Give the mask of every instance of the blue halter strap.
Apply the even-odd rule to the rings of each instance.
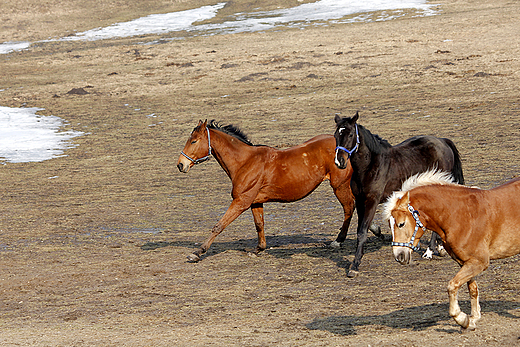
[[[355,124],[356,136],[356,145],[350,150],[349,150],[346,148],[341,146],[337,146],[335,150],[336,150],[336,157],[338,152],[340,149],[348,154],[348,159],[350,159],[351,155],[357,151],[359,147],[360,142],[359,139],[358,128],[357,124]]]
[[[422,223],[419,218],[419,212],[412,207],[412,206],[408,204],[408,209],[409,211],[412,215],[416,223],[415,227],[414,232],[409,242],[405,243],[401,242],[392,242],[392,246],[399,246],[411,248],[414,251],[419,252],[420,248],[419,246],[414,246],[414,243],[417,232],[420,227],[424,231],[426,231],[426,229]]]
[[[181,151],[181,154],[188,159],[194,164],[198,164],[203,162],[209,160],[212,153],[211,142],[210,137],[210,133],[208,128],[206,127],[208,138],[208,155],[198,159],[194,159],[189,156],[183,151]]]

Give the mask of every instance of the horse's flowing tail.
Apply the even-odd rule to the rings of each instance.
[[[447,145],[451,148],[454,155],[454,165],[451,172],[454,179],[457,183],[463,185],[464,183],[464,177],[462,167],[462,165],[459,152],[452,140],[446,139],[445,140]]]

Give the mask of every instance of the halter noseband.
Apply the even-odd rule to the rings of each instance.
[[[198,159],[193,159],[185,153],[183,152],[185,151],[181,151],[181,154],[188,159],[194,164],[198,164],[203,162],[209,160],[212,153],[211,146],[210,133],[208,128],[206,127],[208,138],[208,155]]]
[[[416,223],[415,227],[414,232],[409,242],[405,243],[401,242],[393,242],[392,240],[392,246],[399,246],[411,248],[414,251],[419,252],[420,248],[419,246],[414,246],[413,242],[414,243],[417,232],[420,227],[424,231],[426,231],[426,229],[422,223],[419,218],[419,212],[412,207],[412,206],[408,204],[408,209],[409,211],[412,215]]]
[[[339,149],[340,150],[345,151],[348,155],[348,159],[350,159],[350,156],[358,150],[360,142],[359,137],[357,124],[355,124],[356,136],[356,145],[350,150],[342,146],[337,146],[336,149],[336,157]]]

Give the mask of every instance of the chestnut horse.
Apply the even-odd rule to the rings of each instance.
[[[188,260],[195,262],[200,260],[201,255],[205,253],[218,235],[234,220],[247,209],[251,208],[258,237],[257,253],[267,248],[264,232],[263,204],[267,202],[294,202],[307,196],[325,180],[330,180],[330,184],[344,211],[344,221],[336,240],[341,243],[345,240],[354,208],[354,201],[350,186],[352,171],[349,165],[346,170],[339,170],[334,163],[335,141],[333,135],[319,135],[298,146],[281,150],[266,146],[254,146],[239,129],[231,125],[221,126],[213,120],[209,123],[200,121],[190,136],[179,158],[177,168],[186,174],[192,166],[209,159],[212,154],[232,181],[232,202],[225,214],[211,230],[211,235],[202,245],[199,250],[188,256]]]
[[[464,182],[461,161],[458,151],[451,140],[429,136],[419,136],[413,137],[395,146],[391,146],[387,141],[372,133],[357,122],[359,116],[357,112],[354,117],[342,118],[336,115],[335,120],[337,127],[335,135],[337,145],[335,161],[337,166],[342,169],[346,168],[349,160],[353,171],[351,182],[352,191],[354,195],[358,217],[357,240],[357,247],[355,257],[348,272],[347,277],[355,277],[358,273],[363,253],[363,248],[367,238],[367,230],[374,217],[378,204],[384,202],[391,193],[400,188],[401,184],[410,176],[434,168],[451,172],[459,184]],[[439,235],[433,234],[430,248],[434,248]]]
[[[506,258],[520,253],[520,179],[515,179],[495,188],[488,190],[467,187],[455,184],[449,174],[431,171],[410,178],[404,184],[401,192],[394,192],[385,205],[384,216],[390,221],[393,237],[393,251],[396,261],[402,264],[408,264],[411,260],[411,255],[426,228],[439,234],[447,251],[462,268],[448,284],[449,304],[449,312],[456,322],[465,329],[473,330],[481,316],[478,287],[474,278],[489,267],[490,260]],[[458,302],[458,289],[467,282],[471,300],[471,317],[461,311]]]

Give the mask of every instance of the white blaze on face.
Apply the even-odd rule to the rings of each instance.
[[[401,246],[393,246],[392,249],[394,256],[396,260],[399,258],[404,256],[404,264],[408,264],[411,260],[411,249],[407,247]],[[392,234],[392,241],[396,242],[395,241],[395,221],[394,217],[390,216],[389,221]]]
[[[335,154],[335,162],[337,166],[340,166],[340,163],[338,157],[339,151],[340,150],[336,149]],[[346,128],[339,128],[338,132],[340,136],[341,134],[342,136],[342,134],[345,129]]]
[[[392,240],[395,241],[394,228],[395,220],[391,215],[389,221],[392,234]]]
[[[341,166],[340,165],[338,158],[338,155],[339,151],[340,150],[336,149],[335,156],[335,163],[337,166]]]

